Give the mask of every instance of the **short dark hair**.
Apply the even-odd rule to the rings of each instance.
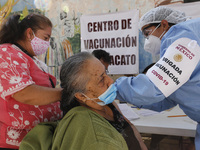
[[[92,53],[96,58],[100,60],[101,59],[105,62],[109,64],[111,63],[111,58],[109,53],[104,50],[100,49],[96,50],[95,49]]]

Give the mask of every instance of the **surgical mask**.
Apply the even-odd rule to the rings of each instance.
[[[48,41],[43,40],[35,36],[35,35],[33,32],[34,37],[31,41],[31,45],[34,53],[35,53],[36,56],[40,55],[46,52],[50,44],[50,42]]]
[[[102,106],[112,103],[115,99],[117,95],[117,89],[115,85],[113,84],[111,84],[107,90],[97,98],[90,98],[84,94],[85,98],[86,96],[88,100],[92,100],[95,101],[93,100],[98,99],[102,101],[103,102],[95,102],[98,104]]]
[[[161,41],[160,39],[166,31],[163,32],[160,37],[157,37],[151,34],[161,25],[159,24],[148,37],[148,38],[145,39],[144,48],[145,51],[149,52],[153,55],[155,55],[159,54],[161,45]]]

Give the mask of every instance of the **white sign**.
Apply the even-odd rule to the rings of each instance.
[[[96,15],[84,15],[80,18],[81,22],[81,51],[87,51],[91,52],[96,49],[102,49],[110,53],[111,57],[111,64],[108,69],[109,74],[136,74],[139,72],[138,43],[139,37],[138,39],[139,33],[138,28],[139,14],[139,10],[132,10],[132,11],[116,13],[112,13]]]
[[[148,70],[147,74],[146,74],[149,78],[160,90],[163,94],[167,97],[185,83],[187,82],[199,61],[200,59],[200,48],[198,44],[197,45],[197,41],[186,38],[180,38],[170,45],[161,59],[152,67]]]

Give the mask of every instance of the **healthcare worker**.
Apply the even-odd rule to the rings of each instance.
[[[122,77],[116,80],[115,84],[118,90],[117,93],[117,99],[131,103],[139,107],[152,104],[159,109],[166,109],[178,104],[183,111],[192,119],[198,123],[196,131],[195,144],[196,150],[200,150],[200,91],[200,65],[199,61],[200,57],[200,18],[188,20],[184,13],[162,6],[160,6],[151,10],[142,16],[139,23],[140,29],[146,38],[145,40],[144,49],[154,54],[160,54],[160,60],[152,67],[148,71],[146,75],[140,74],[135,77]]]

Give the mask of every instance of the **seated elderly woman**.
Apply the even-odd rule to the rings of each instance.
[[[61,86],[63,89],[61,103],[61,110],[63,110],[64,116],[58,124],[50,125],[46,123],[44,124],[40,124],[35,128],[25,137],[20,146],[20,149],[35,149],[32,147],[37,147],[37,150],[45,145],[48,150],[49,146],[53,150],[57,149],[62,150],[66,149],[69,150],[105,150],[103,149],[112,150],[145,150],[147,149],[139,133],[136,129],[119,111],[117,105],[113,102],[116,96],[116,88],[113,84],[113,80],[106,74],[105,68],[101,62],[91,54],[86,52],[82,52],[68,58],[63,65],[61,69],[60,80],[61,78]],[[42,139],[42,143],[37,141],[37,137],[41,138],[43,132],[46,135]],[[52,140],[47,139],[52,137]],[[40,130],[36,129],[40,127]]]

